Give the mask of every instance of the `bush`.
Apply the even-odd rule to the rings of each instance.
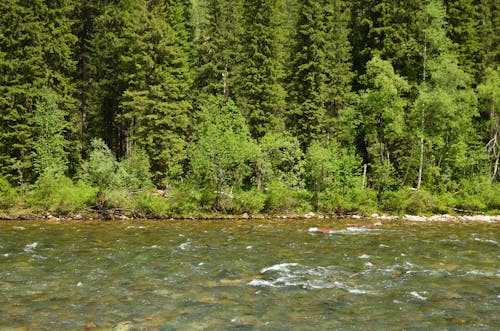
[[[257,213],[264,209],[266,199],[265,195],[257,189],[253,189],[248,191],[240,191],[234,194],[233,193],[233,198],[228,197],[222,201],[222,206],[226,211],[236,213]]]
[[[164,218],[171,214],[171,210],[168,199],[164,197],[151,193],[147,193],[143,192],[138,194],[134,198],[134,211],[142,217]]]
[[[174,186],[168,190],[167,195],[169,206],[172,212],[177,214],[190,213],[194,211],[198,211],[206,204],[212,206],[215,199],[215,194],[205,190],[201,190],[195,186],[189,183],[181,183]]]
[[[266,191],[265,210],[271,212],[287,212],[298,211],[296,212],[309,211],[312,209],[310,202],[311,198],[311,194],[305,190],[298,190],[290,187],[280,181],[272,181],[268,186]]]
[[[377,210],[377,201],[376,192],[370,189],[353,188],[344,192],[340,192],[335,190],[330,190],[320,195],[320,202],[321,200],[320,210],[328,212],[335,212],[339,213],[346,212],[369,212]]]
[[[55,178],[50,175],[43,175],[38,179],[28,197],[27,202],[28,206],[35,209],[36,212],[54,212],[66,215],[74,213],[82,209],[95,203],[95,197],[96,189],[89,186],[79,181],[76,186],[69,178],[63,176]]]
[[[444,194],[439,197],[428,191],[422,189],[418,190],[411,190],[407,188],[404,188],[397,191],[385,192],[382,196],[381,205],[384,210],[408,213],[412,214],[431,213],[444,213],[448,212],[454,201],[452,195],[448,194]]]
[[[18,196],[16,191],[5,178],[1,177],[0,178],[0,208],[3,209],[8,209],[12,207],[16,204]]]
[[[457,202],[456,207],[464,210],[483,211],[490,209],[500,209],[500,183],[492,183],[488,177],[484,176],[461,180],[461,184],[457,196]]]

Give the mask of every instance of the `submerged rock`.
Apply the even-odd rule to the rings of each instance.
[[[112,331],[128,331],[133,329],[133,323],[130,321],[119,322],[116,326],[113,327]]]

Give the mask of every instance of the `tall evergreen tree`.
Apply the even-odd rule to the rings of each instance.
[[[88,114],[87,113],[88,136],[102,138],[112,151],[119,157],[124,156],[126,149],[125,134],[126,124],[123,120],[122,111],[120,107],[121,97],[127,87],[130,70],[127,60],[130,55],[131,40],[137,37],[135,30],[145,22],[144,7],[144,2],[140,3],[134,0],[127,0],[119,2],[109,1],[100,2],[99,13],[94,21],[92,37],[89,43],[90,53],[88,64],[89,76],[92,81]]]
[[[416,81],[419,65],[415,66],[415,52],[418,52],[414,44],[410,42],[413,31],[412,26],[422,6],[421,2],[415,1],[383,0],[378,1],[360,0],[351,2],[351,19],[352,31],[350,35],[350,39],[353,46],[353,68],[359,78],[364,74],[367,62],[377,55],[386,60],[390,60],[396,72],[412,81]],[[354,90],[363,88],[363,84],[355,79],[354,84]]]
[[[298,20],[296,26],[296,43],[293,53],[290,71],[289,100],[291,109],[288,118],[288,124],[301,141],[304,148],[308,146],[312,140],[317,139],[322,135],[332,133],[332,119],[348,101],[351,77],[350,66],[350,45],[348,39],[348,11],[343,1],[337,0],[330,0],[316,1],[306,0],[301,3]]]
[[[132,145],[137,145],[144,149],[150,157],[153,174],[157,182],[165,176],[171,179],[182,174],[186,153],[186,136],[189,123],[189,109],[188,94],[190,83],[187,40],[188,34],[184,20],[184,7],[179,0],[165,0],[163,1],[153,1],[143,7],[141,24],[136,25],[131,35],[127,37],[128,53],[122,57],[126,70],[123,74],[127,87],[122,96],[120,106],[125,124],[125,150],[130,151]]]
[[[285,91],[282,85],[284,73],[283,39],[284,35],[283,26],[283,16],[284,4],[282,0],[245,0],[243,14],[243,44],[240,58],[241,70],[240,77],[236,83],[235,100],[247,119],[253,138],[260,138],[272,129],[285,128],[282,124],[283,111],[285,107]]]
[[[238,77],[239,68],[238,63],[238,57],[241,51],[241,46],[242,30],[241,26],[242,14],[242,0],[199,0],[199,6],[197,7],[199,22],[196,37],[197,58],[194,62],[196,73],[196,77],[194,82],[194,86],[198,93],[196,102],[201,105],[205,102],[208,95],[219,95],[232,96],[235,83]]]
[[[71,78],[75,68],[75,62],[72,58],[72,49],[76,39],[71,30],[71,22],[67,16],[73,7],[69,0],[27,2],[16,0],[8,0],[0,2],[0,118],[0,172],[7,175],[10,179],[33,179],[32,163],[34,154],[33,142],[34,134],[32,127],[34,104],[44,93],[45,85],[53,90],[58,107],[65,112],[69,111],[74,104],[73,94],[74,88]]]
[[[87,142],[88,116],[90,106],[91,84],[92,78],[89,66],[91,54],[90,41],[94,32],[94,23],[99,11],[99,5],[94,1],[86,0],[76,1],[73,16],[74,21],[73,32],[78,39],[74,49],[74,57],[77,62],[77,70],[75,75],[77,88],[76,97],[80,114],[79,127],[80,125],[80,139],[82,147],[82,152],[85,153],[86,147],[89,142]]]

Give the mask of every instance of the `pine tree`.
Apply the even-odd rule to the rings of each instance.
[[[199,21],[196,36],[196,59],[194,63],[196,74],[194,86],[198,95],[196,97],[196,103],[202,105],[206,100],[208,95],[223,95],[227,97],[232,97],[235,83],[239,76],[238,57],[241,51],[242,27],[241,28],[242,14],[242,0],[200,0],[197,8]]]
[[[126,59],[130,54],[129,41],[134,38],[134,29],[138,26],[144,24],[145,15],[141,11],[143,7],[136,0],[128,0],[117,2],[101,2],[98,10],[98,14],[94,20],[89,46],[88,74],[91,82],[89,97],[89,107],[87,115],[88,137],[101,137],[109,147],[119,158],[125,154],[125,124],[122,120],[120,105],[121,97],[127,86],[127,76]]]
[[[74,104],[73,93],[75,88],[70,78],[75,68],[75,62],[72,58],[72,49],[76,39],[71,30],[71,20],[67,17],[73,5],[67,0],[63,0],[47,2],[39,1],[28,2],[15,0],[7,0],[0,3],[0,81],[0,172],[6,174],[11,180],[31,180],[34,176],[32,164],[34,153],[34,134],[32,126],[34,105],[39,98],[43,97],[45,87],[52,89],[58,107],[64,112],[69,114]],[[70,126],[67,132],[72,132]]]
[[[76,2],[72,16],[74,20],[73,32],[78,39],[75,45],[74,52],[74,58],[77,63],[77,70],[75,74],[77,89],[76,98],[78,101],[78,107],[80,111],[79,127],[80,142],[82,146],[82,154],[85,154],[86,148],[88,143],[87,138],[88,120],[88,116],[91,100],[91,85],[92,79],[90,67],[91,48],[90,41],[94,32],[94,23],[99,12],[99,8],[98,4],[90,0],[81,0]]]
[[[480,49],[479,36],[479,15],[478,11],[479,7],[475,4],[473,0],[456,0],[454,1],[445,1],[447,17],[446,18],[448,25],[448,34],[453,43],[457,46],[457,52],[460,63],[469,74],[474,74],[477,69],[478,55]]]
[[[312,140],[319,138],[323,135],[332,133],[332,119],[337,115],[339,110],[348,102],[351,76],[350,67],[350,47],[348,39],[348,11],[343,1],[337,0],[312,1],[307,0],[301,3],[298,20],[296,26],[296,44],[293,52],[290,73],[289,101],[291,109],[288,118],[288,124],[301,141],[304,149],[308,146]]]
[[[500,43],[500,4],[494,0],[480,0],[478,6],[477,15],[476,19],[479,23],[478,27],[479,41],[480,44],[478,54],[478,59],[476,64],[478,73],[478,81],[482,80],[486,70],[490,70],[500,63],[500,47],[498,46]]]
[[[418,49],[412,41],[413,28],[418,13],[422,8],[421,2],[415,1],[382,0],[378,1],[368,1],[360,0],[351,3],[351,10],[352,32],[350,36],[350,40],[353,46],[353,68],[359,78],[364,74],[367,62],[376,55],[385,60],[390,60],[397,73],[408,78],[411,83],[417,81],[419,64],[417,55]],[[354,85],[355,90],[363,88],[362,83],[355,80]]]
[[[188,33],[184,21],[184,9],[180,1],[172,0],[150,3],[143,13],[143,22],[135,27],[130,37],[127,37],[128,53],[122,56],[123,63],[126,69],[123,73],[127,87],[121,98],[120,108],[123,113],[122,119],[125,123],[125,147],[128,152],[135,144],[144,149],[150,157],[152,170],[157,183],[164,177],[172,179],[182,175],[186,154],[186,136],[189,123],[189,111],[191,106],[188,100],[188,93],[190,85],[189,66],[187,50]]]
[[[285,91],[282,85],[282,81],[284,74],[283,36],[284,36],[282,15],[284,7],[283,0],[245,0],[243,15],[244,21],[243,44],[240,59],[241,70],[240,77],[236,83],[235,100],[247,119],[253,138],[260,138],[272,129],[284,128],[282,121],[285,104]]]

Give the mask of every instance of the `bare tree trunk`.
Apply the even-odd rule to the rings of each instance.
[[[417,189],[420,189],[422,181],[423,168],[424,150],[424,142],[425,120],[425,116],[424,109],[422,106],[421,115],[421,129],[420,150],[420,154],[419,169],[418,176]],[[426,66],[427,44],[427,33],[425,33],[424,40],[423,66],[423,84],[427,83],[426,82]],[[426,24],[427,22],[427,16],[426,18]]]
[[[420,154],[419,169],[418,176],[417,189],[420,189],[422,180],[423,165],[424,149],[424,139],[422,135],[420,145]]]

